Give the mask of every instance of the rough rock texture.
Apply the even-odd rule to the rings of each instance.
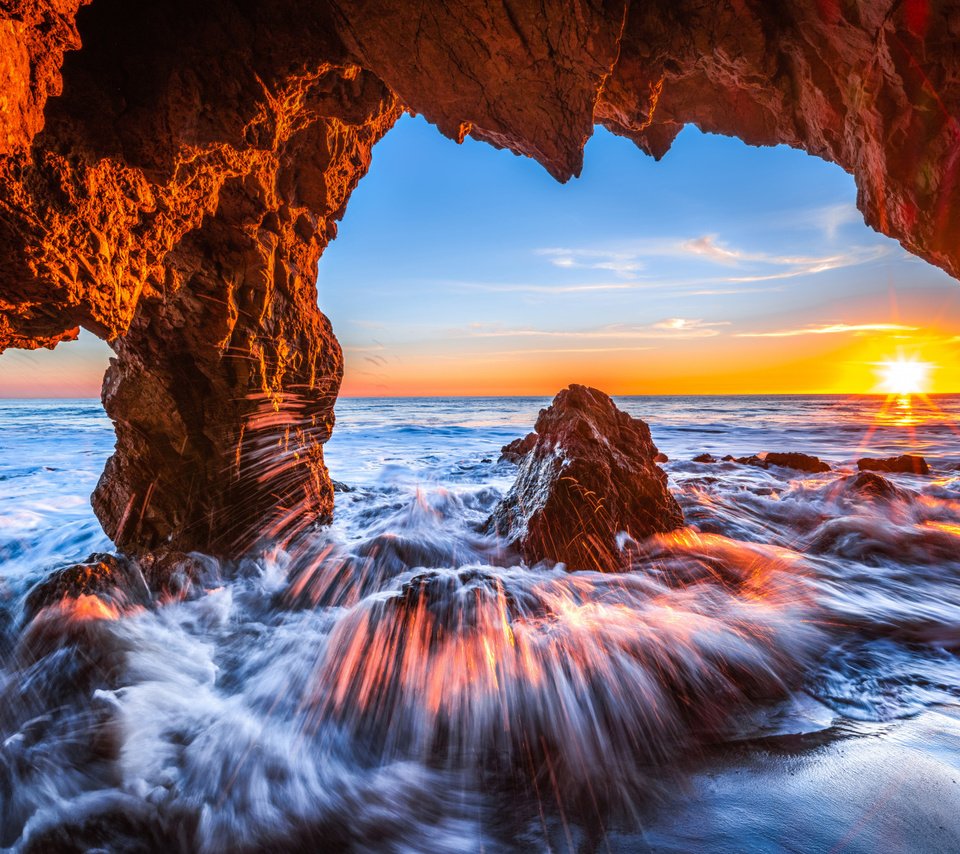
[[[104,379],[104,405],[116,423],[118,444],[93,497],[94,508],[116,545],[133,552],[164,547],[239,553],[263,535],[284,538],[332,514],[333,491],[323,463],[322,443],[329,437],[342,370],[341,350],[317,304],[316,266],[352,189],[369,164],[371,147],[401,113],[395,98],[373,75],[344,60],[325,15],[237,8],[229,4],[124,4],[107,0],[83,10],[77,22],[85,47],[63,63],[63,96],[47,104],[45,127],[26,154],[5,160],[0,177],[0,344],[35,346],[74,336],[78,323],[109,339],[117,355]]]
[[[98,553],[91,554],[85,562],[54,570],[28,592],[24,605],[24,618],[29,622],[42,608],[83,597],[95,597],[108,607],[118,610],[151,606],[155,599],[185,598],[198,588],[200,582],[215,583],[219,578],[219,567],[214,559],[165,550],[136,557]]]
[[[519,464],[527,453],[532,450],[536,443],[538,437],[536,432],[530,432],[525,436],[517,439],[503,446],[501,450],[499,461],[507,461],[512,463]]]
[[[653,461],[658,452],[646,423],[619,410],[608,396],[593,388],[573,384],[555,397],[550,407],[542,409],[536,423],[536,440],[522,457],[516,482],[496,508],[487,525],[521,553],[528,565],[547,559],[565,563],[569,569],[615,571],[625,563],[617,537],[624,532],[638,541],[654,533],[671,531],[683,525],[682,511],[667,488],[667,476]]]
[[[885,458],[861,458],[857,463],[859,471],[880,471],[890,473],[901,473],[926,475],[930,473],[929,466],[923,457],[918,455],[902,455],[897,457]]]
[[[315,267],[353,188],[369,165],[371,148],[405,107],[421,112],[451,138],[475,137],[535,158],[562,181],[580,171],[583,145],[598,121],[660,158],[685,122],[758,144],[787,143],[838,163],[855,176],[866,221],[954,275],[960,274],[960,3],[922,0],[720,0],[578,0],[535,3],[338,0],[235,0],[130,2],[122,0],[0,0],[0,348],[50,346],[74,338],[80,325],[109,340],[118,356],[105,382],[104,401],[117,426],[118,448],[96,492],[95,509],[117,545],[136,551],[162,545],[235,554],[264,534],[282,539],[331,516],[332,491],[322,458],[340,378],[341,352],[316,303]]]
[[[55,571],[31,589],[25,600],[24,617],[28,622],[44,607],[55,605],[66,599],[78,599],[85,596],[96,597],[107,605],[119,609],[147,606],[152,599],[146,581],[134,563],[122,557],[98,553],[90,556],[85,563],[62,568]]]

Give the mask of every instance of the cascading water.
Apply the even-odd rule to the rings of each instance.
[[[152,607],[90,596],[54,603],[29,620],[23,610],[26,591],[53,567],[108,547],[85,502],[112,441],[108,422],[90,402],[0,406],[0,474],[9,488],[0,499],[3,638],[0,681],[0,845],[25,850],[363,850],[368,851],[589,850],[617,831],[634,834],[626,850],[649,850],[639,829],[685,785],[695,763],[719,762],[739,745],[788,743],[807,734],[827,741],[957,703],[960,673],[955,653],[960,635],[960,440],[954,430],[960,399],[946,398],[908,434],[895,422],[874,426],[877,399],[645,399],[620,404],[649,422],[690,527],[637,544],[631,573],[605,574],[520,566],[495,540],[477,533],[516,469],[495,461],[499,446],[528,429],[542,400],[341,401],[339,427],[326,452],[333,476],[344,483],[333,528],[303,536],[293,548],[226,565],[202,560],[187,591]],[[863,451],[922,451],[935,467],[931,477],[897,476],[895,491],[865,493],[851,473],[853,459]],[[805,450],[834,461],[839,471],[817,474],[683,461],[702,451],[745,453],[769,449]],[[54,427],[42,436],[29,428],[37,416]]]

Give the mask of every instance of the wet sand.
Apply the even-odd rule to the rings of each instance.
[[[769,739],[726,749],[724,757],[705,759],[683,786],[646,817],[646,829],[640,834],[611,832],[599,849],[621,854],[631,852],[777,852],[854,854],[960,852],[960,705],[930,710],[915,718],[883,724],[850,724],[812,735]]]

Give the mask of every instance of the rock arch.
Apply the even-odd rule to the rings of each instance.
[[[233,555],[265,533],[282,539],[331,516],[333,491],[322,460],[342,371],[340,348],[316,301],[316,265],[377,142],[405,109],[422,113],[453,139],[468,135],[537,159],[561,182],[579,173],[584,144],[598,122],[661,158],[685,122],[758,145],[786,143],[842,165],[857,179],[859,207],[868,223],[955,276],[960,275],[960,5],[950,0],[727,0],[706,4],[689,0],[496,0],[375,0],[211,0],[201,3],[178,0],[6,0],[0,14],[0,347],[52,346],[86,328],[109,341],[116,354],[104,382],[104,403],[117,428],[117,447],[92,498],[96,512],[118,547],[133,552],[166,546]]]

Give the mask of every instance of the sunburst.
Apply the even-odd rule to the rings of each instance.
[[[934,366],[930,363],[921,361],[917,359],[900,356],[896,358],[878,363],[877,367],[880,389],[886,393],[903,397],[923,394],[928,390],[930,374]]]

